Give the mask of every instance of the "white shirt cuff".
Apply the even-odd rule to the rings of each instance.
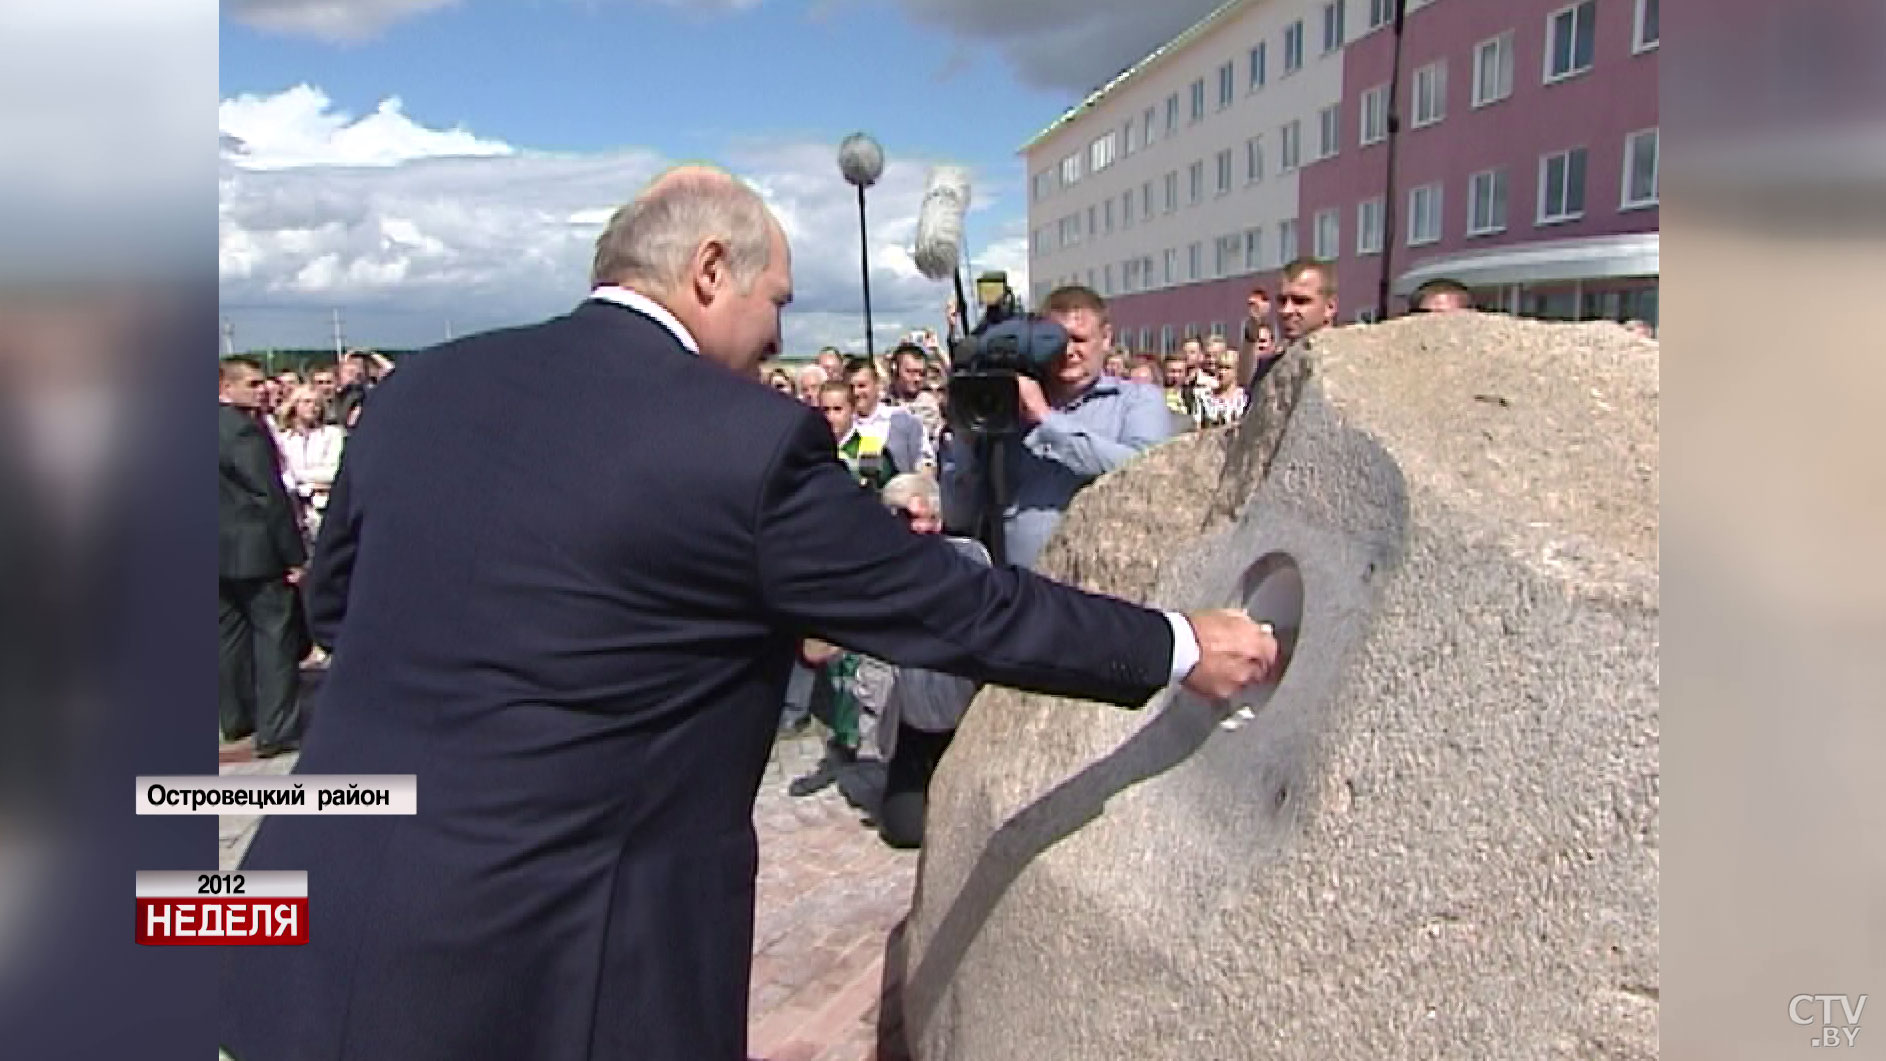
[[[1184,680],[1198,663],[1201,653],[1196,634],[1187,619],[1180,612],[1165,612],[1166,616],[1172,628],[1174,641],[1170,681],[1175,684]]]

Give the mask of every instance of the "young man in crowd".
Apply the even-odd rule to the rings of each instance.
[[[924,460],[924,430],[915,415],[909,411],[885,403],[882,399],[882,382],[877,365],[869,358],[852,358],[845,366],[845,379],[853,391],[856,429],[883,452],[894,467],[892,474],[919,470]]]
[[[880,488],[896,473],[886,458],[882,438],[867,434],[860,429],[854,389],[846,383],[834,381],[822,385],[819,391],[819,408],[832,430],[839,457],[865,487],[875,490]]]

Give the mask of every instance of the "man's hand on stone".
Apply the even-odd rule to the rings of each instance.
[[[1224,609],[1189,613],[1185,616],[1196,636],[1200,652],[1199,660],[1181,683],[1189,691],[1212,702],[1225,701],[1251,685],[1272,681],[1281,673],[1284,657],[1269,625],[1256,622],[1241,610]]]

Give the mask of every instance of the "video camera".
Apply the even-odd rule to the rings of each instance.
[[[1065,353],[1068,336],[1059,324],[1023,312],[1020,302],[1009,287],[1005,272],[986,272],[976,280],[977,296],[983,307],[982,320],[968,336],[958,341],[952,349],[948,404],[950,421],[957,430],[974,437],[998,438],[1022,433],[1017,377],[1024,375],[1042,382]]]

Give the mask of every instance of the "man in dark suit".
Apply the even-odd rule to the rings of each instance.
[[[315,552],[309,603],[316,639],[336,652],[297,772],[418,775],[417,815],[265,818],[244,866],[309,871],[310,943],[298,948],[228,948],[220,998],[221,1043],[237,1061],[739,1061],[744,1058],[757,850],[752,813],[796,645],[809,635],[887,660],[1040,691],[1137,706],[1177,677],[1201,696],[1223,699],[1277,667],[1276,642],[1242,613],[1166,614],[1057,585],[1020,569],[980,567],[938,537],[913,535],[846,472],[817,413],[752,380],[756,363],[775,352],[792,281],[786,237],[757,195],[720,171],[690,167],[668,173],[610,220],[597,244],[592,298],[569,314],[541,324],[469,337],[412,357],[374,394],[375,412],[352,437]]]
[[[257,418],[264,377],[259,364],[244,358],[227,358],[219,365],[219,717],[223,738],[233,740],[255,733],[255,755],[266,758],[294,749],[300,733],[299,683],[302,631],[296,586],[306,557],[300,528],[282,479],[279,454],[273,440]]]

